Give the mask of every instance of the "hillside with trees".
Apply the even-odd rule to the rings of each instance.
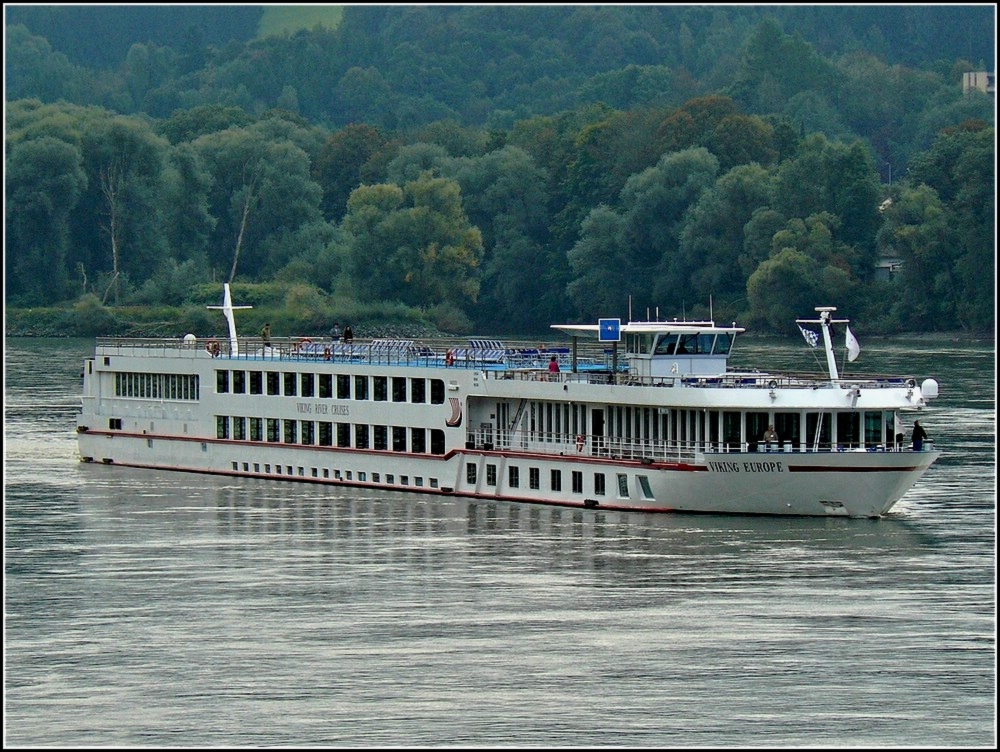
[[[993,7],[599,6],[344,6],[333,24],[262,35],[262,8],[254,6],[110,8],[20,6],[6,8],[5,297],[10,329],[11,309],[61,305],[64,325],[85,332],[113,328],[119,311],[152,310],[163,330],[174,334],[211,325],[203,305],[218,302],[222,282],[290,330],[325,329],[334,321],[413,323],[452,332],[541,333],[552,323],[645,311],[736,320],[762,331],[787,332],[794,318],[831,303],[872,332],[995,329],[995,98],[978,91],[962,92],[963,72],[994,69],[995,16]]]

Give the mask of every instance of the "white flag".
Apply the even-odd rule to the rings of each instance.
[[[853,362],[858,356],[860,352],[860,345],[848,326],[846,328],[846,346],[848,353],[848,361]]]

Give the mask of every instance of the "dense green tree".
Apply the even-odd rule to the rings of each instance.
[[[462,209],[460,187],[452,180],[424,175],[401,188],[393,184],[362,186],[353,192],[348,202],[348,212],[343,224],[352,237],[351,245],[352,271],[360,294],[379,300],[394,300],[425,309],[443,303],[449,303],[464,311],[475,302],[479,291],[479,266],[482,255],[482,237],[478,230],[470,225]]]
[[[323,189],[323,210],[326,218],[339,222],[345,214],[350,193],[363,182],[362,169],[386,143],[386,138],[374,127],[361,123],[347,126],[329,137],[321,149],[313,165],[313,177]]]
[[[78,148],[62,140],[46,136],[9,144],[5,173],[5,205],[7,234],[5,240],[5,284],[6,300],[10,302],[24,301],[29,305],[44,301],[58,301],[69,295],[69,269],[66,262],[72,231],[70,216],[87,185],[82,156]]]

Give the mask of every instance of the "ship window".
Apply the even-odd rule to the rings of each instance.
[[[350,447],[350,430],[351,426],[347,423],[336,423],[336,429],[337,447]]]
[[[509,487],[514,488],[519,488],[519,468],[516,466],[510,466],[508,469],[508,483]]]
[[[393,474],[387,474],[386,477],[386,483],[391,485],[395,483],[395,478]]]
[[[388,379],[384,376],[375,376],[373,379],[373,399],[376,401],[388,401]]]
[[[337,376],[337,391],[336,395],[338,399],[350,399],[350,379],[349,375],[339,374]]]
[[[247,462],[243,462],[242,464],[242,468],[244,472],[248,472],[249,470],[249,463]]]
[[[673,355],[675,352],[678,335],[675,333],[669,333],[661,336],[656,345],[655,354],[660,355]]]
[[[358,476],[358,480],[362,482],[366,482],[367,478],[367,473],[363,471],[359,471]]]
[[[561,471],[556,469],[552,469],[550,477],[551,485],[551,489],[554,491],[561,491]]]
[[[293,474],[292,467],[293,466],[286,466],[286,471],[287,475],[291,475]]]
[[[443,455],[446,449],[445,434],[443,430],[439,429],[431,429],[430,433],[431,435],[431,454],[436,455]]]
[[[472,484],[476,484],[476,479],[477,469],[475,463],[466,463],[466,479],[467,483]]]
[[[333,394],[332,387],[332,374],[324,373],[319,375],[318,384],[318,396],[323,399],[332,398]]]
[[[300,466],[297,468],[298,474],[301,477],[305,477],[304,468]]]
[[[426,452],[426,438],[425,429],[421,428],[411,428],[411,452],[418,453],[422,453]]]
[[[883,421],[883,413],[880,411],[865,411],[864,416],[864,440],[866,444],[870,446],[880,444],[884,442],[889,443],[890,434],[887,432],[884,438],[882,433]],[[891,421],[891,414],[889,419]]]
[[[318,468],[313,467],[312,469],[311,467],[311,476],[315,478],[318,478]]]
[[[431,478],[430,480],[429,478],[429,483],[430,487],[436,489],[439,487],[439,483],[437,478]]]
[[[618,496],[621,498],[629,498],[627,475],[625,474],[617,474],[618,488]]]
[[[383,425],[375,425],[373,428],[373,449],[378,450],[388,450],[388,427]]]
[[[698,342],[698,333],[688,333],[686,334],[681,334],[675,353],[679,355],[684,354],[693,354],[697,352]]]
[[[263,441],[263,420],[258,417],[251,417],[249,420],[249,437],[251,441]]]
[[[279,395],[280,374],[276,372],[267,372],[266,376],[267,384],[267,395]]]
[[[416,476],[414,479],[414,485],[418,487],[422,487],[424,485],[424,481],[422,476]]]
[[[333,446],[333,424],[330,422],[319,422],[319,429],[318,433],[319,437],[319,446]]]
[[[361,449],[365,449],[369,448],[369,426],[366,424],[355,425],[355,447]]]
[[[711,353],[713,349],[713,343],[715,339],[715,334],[711,333],[699,333],[697,340],[697,353],[707,354]]]
[[[284,422],[284,443],[297,443],[298,427],[298,421],[286,419]]]
[[[312,421],[301,421],[300,432],[300,443],[306,445],[313,445],[315,442],[315,423]]]
[[[426,381],[422,378],[413,378],[410,380],[411,398],[411,402],[420,404],[426,402]]]
[[[276,474],[282,474],[282,466],[278,465],[276,465],[275,470]]]
[[[642,353],[647,354],[651,352],[654,335],[650,333],[635,334],[626,334],[626,348],[628,353]]]
[[[217,385],[216,389],[217,393],[229,393],[229,371],[225,370],[216,370],[217,380]],[[146,396],[144,388],[141,396]],[[143,382],[143,388],[145,385]]]
[[[288,372],[284,374],[284,396],[297,396],[297,374],[294,372]]]
[[[794,445],[798,445],[801,439],[799,413],[780,412],[774,414],[774,421],[775,429],[778,434],[781,443],[791,442]]]
[[[856,412],[842,412],[837,414],[837,427],[836,440],[839,447],[855,447],[860,446],[861,438],[860,413]]]
[[[254,463],[253,467],[255,473],[259,473],[260,471],[260,467],[259,463]]]
[[[259,395],[263,393],[263,374],[259,371],[251,371],[249,374],[249,393],[255,395]]]
[[[369,384],[367,376],[359,375],[355,377],[354,384],[355,390],[354,399],[359,400],[365,400],[369,399]]]
[[[330,472],[328,468],[324,468],[323,471],[323,478],[328,479],[329,479],[330,475]]]
[[[529,468],[529,488],[536,490],[540,488],[540,472],[538,468]]]
[[[573,471],[571,476],[572,480],[572,491],[575,493],[583,493],[583,475],[581,471]]]
[[[406,431],[405,427],[400,427],[394,426],[392,429],[392,451],[401,452],[406,452],[407,448],[406,441]]]
[[[392,402],[406,402],[406,378],[402,377],[392,377]]]
[[[602,496],[606,494],[606,481],[604,473],[595,473],[594,479],[595,495],[599,495]]]
[[[636,476],[643,494],[644,498],[650,500],[654,499],[654,496],[651,490],[650,484],[647,476],[643,475]]]
[[[230,424],[228,416],[216,416],[217,420],[217,438],[222,439],[229,439],[229,430]]]
[[[264,471],[265,473],[269,473],[271,472],[271,468],[270,464],[265,464],[264,467]]]
[[[276,419],[269,419],[266,419],[267,441],[270,442],[279,442],[279,421]]]
[[[315,374],[311,373],[301,373],[301,396],[306,397],[313,397],[315,394]]]
[[[236,440],[246,440],[246,417],[233,417],[232,421],[233,429],[233,438]]]
[[[109,429],[114,430],[122,430],[122,419],[118,418],[110,418],[109,421]]]
[[[745,434],[748,445],[748,451],[755,451],[755,445],[763,441],[763,436],[770,423],[770,419],[768,413],[764,412],[747,412],[745,416],[746,433]]]
[[[437,379],[431,379],[431,404],[443,404],[445,401],[445,388],[443,380]]]
[[[401,476],[400,477],[400,484],[403,485],[409,485],[409,476],[403,475]]]
[[[232,385],[234,394],[242,394],[246,393],[246,372],[241,370],[232,372]]]
[[[812,450],[829,450],[831,446],[831,433],[832,413],[819,413],[811,412],[806,414],[806,443],[808,448]]]
[[[497,486],[497,466],[494,464],[487,464],[486,469],[486,484],[489,486]]]
[[[381,482],[381,478],[380,473],[376,472],[375,472],[373,473],[372,474],[372,481],[375,483],[379,483]]]

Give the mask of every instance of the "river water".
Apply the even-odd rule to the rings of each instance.
[[[921,421],[945,455],[883,520],[798,519],[620,513],[561,509],[130,469],[78,463],[74,430],[83,361],[93,341],[7,339],[5,358],[5,746],[479,746],[996,746],[996,379],[994,346],[922,338],[904,343],[866,343],[853,368],[937,377],[942,393]],[[744,359],[812,369],[804,342],[738,342]]]

